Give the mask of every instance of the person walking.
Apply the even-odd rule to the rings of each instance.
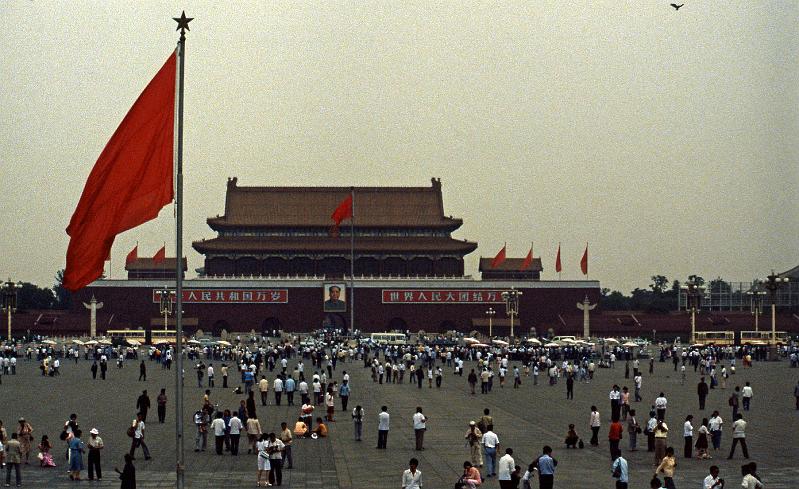
[[[136,489],[136,483],[135,468],[133,464],[134,457],[129,454],[124,455],[125,464],[121,472],[116,466],[114,469],[119,475],[119,479],[121,480],[121,484],[120,489]]]
[[[262,428],[259,421],[257,417],[253,416],[254,417],[248,417],[246,427],[247,434],[249,447],[247,451],[248,454],[254,453],[257,454],[258,452],[256,447],[257,443],[261,437],[262,433]]]
[[[139,368],[140,372],[138,380],[141,381],[146,381],[146,374],[147,376],[145,362],[146,361],[142,360]]]
[[[355,441],[362,441],[363,423],[364,411],[361,405],[356,405],[352,412],[353,425],[354,433],[354,437]]]
[[[655,401],[655,407],[657,415],[657,419],[664,422],[667,406],[667,399],[662,391],[659,395]]]
[[[674,450],[671,446],[666,449],[665,455],[655,470],[654,477],[657,477],[658,473],[663,473],[664,477],[664,484],[667,489],[676,489],[673,479],[676,467],[676,460],[674,456]]]
[[[344,380],[339,388],[339,397],[341,401],[342,407],[342,411],[346,412],[348,404],[349,397],[351,392],[348,380]]]
[[[702,489],[723,489],[724,485],[724,480],[719,477],[720,470],[718,466],[712,465],[709,469],[709,475],[704,478],[703,482]]]
[[[266,406],[268,402],[268,397],[269,381],[262,375],[260,380],[258,384],[258,389],[259,389],[262,406]]]
[[[210,422],[210,415],[204,410],[197,410],[194,415],[194,423],[196,427],[195,442],[195,452],[206,451],[207,443],[208,426]]]
[[[722,431],[723,421],[718,411],[713,411],[712,415],[709,421],[709,425],[708,426],[714,451],[720,449],[722,435]]]
[[[144,436],[145,424],[142,413],[137,413],[137,418],[133,422],[132,426],[133,430],[133,438],[130,451],[130,455],[135,461],[135,451],[137,447],[141,446],[146,460],[150,460],[151,458],[149,450],[144,440]]]
[[[620,390],[618,385],[614,384],[609,394],[610,403],[611,409],[611,419],[616,418],[620,418],[621,394]]]
[[[269,443],[267,434],[262,434],[256,445],[257,451],[257,476],[256,483],[257,487],[261,487],[262,481],[265,488],[271,485],[269,482],[269,475],[271,467],[268,449]]]
[[[69,447],[70,451],[69,456],[69,480],[81,480],[80,475],[81,470],[83,470],[83,454],[85,450],[85,445],[81,439],[82,431],[79,429],[72,434],[73,435],[69,442]]]
[[[613,461],[611,468],[612,477],[616,479],[615,484],[616,489],[628,489],[629,477],[629,469],[627,460],[620,455]]]
[[[143,390],[142,394],[137,398],[136,407],[137,411],[142,414],[142,421],[146,421],[147,414],[149,409],[151,405],[150,399],[147,393],[147,390]]]
[[[409,468],[404,471],[402,477],[402,489],[422,489],[422,473],[418,469],[418,460],[414,458],[409,459]]]
[[[618,417],[614,417],[609,427],[609,432],[608,436],[610,451],[611,462],[621,455],[621,451],[619,447],[623,432],[623,427]]]
[[[413,426],[415,434],[415,450],[419,451],[424,450],[424,436],[426,429],[426,423],[429,419],[422,413],[422,408],[417,406],[416,412],[413,416]]]
[[[471,465],[477,467],[482,467],[483,464],[481,447],[482,433],[476,425],[475,421],[469,421],[469,427],[465,436],[470,450],[470,457]]]
[[[244,426],[241,420],[238,416],[237,412],[233,411],[230,420],[228,424],[228,431],[230,438],[230,449],[231,455],[236,456],[238,455],[241,433]]]
[[[697,440],[695,444],[695,448],[697,449],[697,459],[706,459],[711,458],[708,453],[708,445],[709,447],[708,438],[709,438],[708,419],[703,417],[702,424],[698,430]]]
[[[592,436],[590,440],[590,446],[598,446],[598,435],[600,428],[600,416],[596,406],[591,406],[590,421],[590,427],[592,432]]]
[[[637,451],[637,435],[642,431],[638,423],[635,409],[630,409],[627,421],[627,429],[629,440],[629,451]]]
[[[88,449],[88,480],[94,480],[95,473],[98,481],[102,480],[101,457],[101,451],[104,447],[104,443],[102,439],[99,435],[99,430],[93,427],[90,431],[90,438],[86,445]]]
[[[165,421],[166,412],[167,396],[165,392],[165,388],[162,388],[157,398],[157,407],[159,423],[163,424]]]
[[[269,475],[270,482],[274,485],[278,486],[282,486],[282,469],[283,453],[285,446],[281,440],[277,438],[275,432],[270,432],[267,446],[267,450],[269,454],[269,462],[271,467],[271,471]]]
[[[742,401],[743,405],[743,411],[749,411],[751,402],[753,395],[753,390],[751,386],[749,381],[747,381],[741,392]]]
[[[688,415],[684,423],[684,458],[688,459],[692,458],[693,440],[693,427],[692,423],[693,417],[692,415]]]
[[[540,489],[553,489],[554,481],[555,469],[558,463],[557,460],[552,457],[552,448],[549,446],[543,446],[543,454],[538,458],[537,462],[539,474],[539,483]]]
[[[727,459],[732,459],[737,445],[740,444],[745,458],[749,458],[748,448],[746,442],[746,431],[747,423],[743,420],[743,416],[739,413],[736,419],[733,423],[733,442]]]
[[[500,485],[500,489],[513,489],[511,479],[511,475],[515,469],[515,462],[512,456],[513,452],[512,448],[505,448],[505,454],[500,459],[498,463],[498,475],[497,477]]]
[[[705,381],[705,377],[701,377],[698,385],[697,386],[697,392],[699,403],[699,410],[704,410],[705,408],[706,398],[709,392],[709,388],[707,383]]]
[[[486,478],[487,478],[497,475],[496,473],[497,463],[496,454],[500,444],[498,436],[493,431],[493,425],[489,425],[486,429],[487,430],[483,435],[481,441],[485,454],[486,474]]]
[[[5,458],[6,474],[5,483],[6,487],[10,486],[12,469],[15,473],[16,486],[21,486],[21,465],[23,456],[22,455],[21,445],[19,441],[19,436],[17,432],[13,432],[11,435],[11,439],[7,441],[4,448],[5,450]]]
[[[290,429],[289,430],[286,422],[281,422],[281,431],[277,438],[283,443],[282,462],[282,466],[289,470],[293,470],[293,464],[292,447],[293,437]]]
[[[661,463],[666,452],[667,444],[668,428],[664,421],[658,420],[654,429],[655,453],[654,458],[656,467],[660,463]]]
[[[24,417],[20,417],[18,423],[17,432],[22,458],[25,465],[29,465],[29,458],[32,448],[33,434],[32,436],[33,430],[32,425],[26,421]]]
[[[390,416],[388,412],[386,406],[382,406],[381,411],[378,415],[378,432],[377,449],[387,449],[387,441],[390,425]]]

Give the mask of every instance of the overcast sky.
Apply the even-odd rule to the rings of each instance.
[[[46,2],[0,1],[0,147],[2,215],[0,277],[52,285],[54,272],[64,266],[68,239],[65,230],[93,164],[135,99],[167,58],[177,39],[173,18],[184,8],[193,20],[187,43],[185,117],[185,249],[191,270],[202,265],[202,257],[190,247],[190,241],[214,236],[204,219],[224,212],[225,178],[237,175],[240,185],[428,186],[432,177],[442,177],[445,212],[465,220],[455,237],[479,242],[479,249],[467,258],[467,273],[475,274],[478,256],[493,256],[507,240],[509,256],[525,256],[532,240],[545,268],[542,278],[553,279],[556,247],[561,242],[565,279],[580,279],[579,260],[586,242],[590,245],[590,278],[621,291],[647,286],[653,273],[683,279],[691,273],[744,281],[799,265],[798,137],[799,133],[799,3],[690,1],[677,12],[665,1],[390,2],[386,1],[306,2]],[[174,212],[170,206],[154,221],[119,236],[113,248],[113,278],[122,278],[124,257],[138,240],[140,256],[151,256],[165,241],[174,256]]]

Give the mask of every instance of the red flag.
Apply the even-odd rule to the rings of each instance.
[[[562,271],[561,258],[560,243],[559,245],[556,258],[555,269],[556,272],[559,273]]]
[[[125,261],[126,265],[128,265],[136,261],[138,257],[137,255],[137,251],[138,245],[136,245],[128,254]]]
[[[137,99],[103,150],[89,176],[79,202],[66,231],[70,237],[63,283],[67,289],[75,291],[97,279],[103,272],[103,261],[108,255],[116,235],[157,217],[160,210],[173,199],[173,165],[176,57],[173,53]]]
[[[165,252],[165,245],[160,249],[159,249],[153,257],[152,259],[154,264],[158,264],[164,262],[166,257]]]
[[[588,244],[586,244],[586,248],[585,249],[584,254],[580,262],[581,270],[584,275],[588,275]]]
[[[531,245],[531,248],[523,262],[520,268],[520,271],[524,271],[529,269],[531,267],[533,260],[533,249]]]
[[[503,247],[497,254],[494,258],[491,263],[491,267],[492,269],[497,267],[503,263],[505,261],[506,257],[506,245],[503,246]]]
[[[340,226],[341,222],[346,219],[352,217],[352,206],[353,202],[352,198],[352,194],[350,194],[339,204],[332,214],[331,217],[335,223],[336,227]]]

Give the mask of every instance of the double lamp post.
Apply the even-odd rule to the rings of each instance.
[[[9,277],[7,282],[3,283],[1,287],[2,291],[2,311],[7,314],[7,339],[10,343],[12,340],[12,313],[16,312],[17,306],[17,297],[18,291],[22,288],[23,284],[21,282],[13,283]]]

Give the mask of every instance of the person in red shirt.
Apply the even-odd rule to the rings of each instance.
[[[611,460],[614,460],[622,454],[619,447],[623,432],[623,427],[619,420],[619,416],[614,414],[609,429],[609,440]]]

